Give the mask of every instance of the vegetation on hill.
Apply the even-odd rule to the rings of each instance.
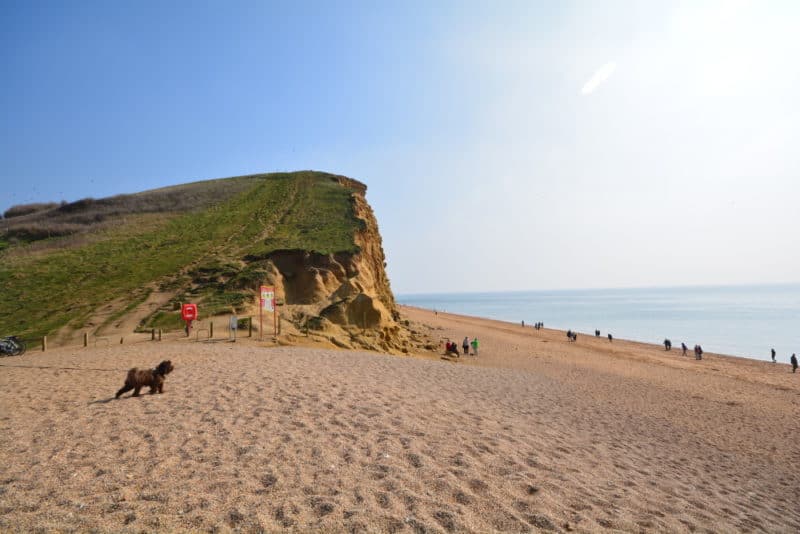
[[[168,288],[176,293],[175,302],[189,297],[204,299],[208,312],[235,310],[254,294],[263,277],[258,264],[242,261],[247,257],[261,257],[275,250],[300,249],[322,253],[355,252],[354,234],[365,224],[354,215],[352,191],[340,177],[324,173],[305,171],[248,176],[201,182],[101,200],[87,199],[69,204],[44,204],[31,211],[24,208],[8,210],[18,215],[0,220],[0,287],[4,288],[0,309],[0,335],[16,334],[32,340],[65,327],[80,328],[100,307],[115,303],[111,320],[144,301],[152,291]],[[150,320],[153,325],[164,319],[155,314]]]

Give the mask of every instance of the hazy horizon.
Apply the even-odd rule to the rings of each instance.
[[[575,287],[508,289],[498,289],[490,291],[478,291],[418,292],[406,292],[400,293],[394,291],[396,297],[434,296],[439,295],[471,295],[494,294],[531,293],[564,292],[585,292],[622,291],[648,291],[671,290],[687,290],[696,289],[701,290],[718,289],[723,290],[727,289],[764,288],[800,288],[800,282],[776,282],[773,283],[713,284],[678,285],[674,286],[639,286],[609,287]]]
[[[312,169],[346,175],[364,182],[379,223],[393,291],[397,294],[799,283],[795,212],[800,193],[800,105],[800,70],[792,67],[800,53],[800,3],[784,1],[608,2],[415,2],[374,6],[365,2],[226,2],[108,3],[8,2],[0,5],[6,31],[0,37],[4,83],[1,89],[0,212],[16,204],[106,197],[206,179],[267,172]]]

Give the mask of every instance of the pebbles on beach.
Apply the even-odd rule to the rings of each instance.
[[[0,530],[68,529],[115,531],[279,530],[283,529],[372,532],[651,531],[799,531],[800,517],[795,503],[800,487],[797,405],[800,383],[765,362],[740,362],[711,355],[701,363],[640,344],[596,342],[586,336],[568,344],[562,332],[521,330],[520,326],[405,309],[412,320],[429,323],[455,338],[479,335],[482,355],[451,362],[432,357],[399,357],[371,353],[289,347],[269,348],[253,343],[202,343],[174,341],[83,349],[69,348],[0,361]],[[170,358],[177,368],[167,377],[164,394],[111,400],[129,367],[153,365]]]

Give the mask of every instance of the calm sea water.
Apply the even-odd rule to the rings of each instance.
[[[615,337],[659,344],[668,337],[676,348],[684,341],[690,349],[699,343],[705,351],[770,361],[770,348],[775,348],[778,362],[788,363],[791,353],[800,353],[800,284],[785,285],[582,290],[537,291],[484,293],[399,295],[396,300],[401,304],[467,315],[532,324],[541,320],[548,327],[574,330],[591,336],[598,328],[604,337],[609,332]]]

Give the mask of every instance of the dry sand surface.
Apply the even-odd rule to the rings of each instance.
[[[447,532],[610,531],[685,532],[800,532],[799,374],[792,375],[787,365],[708,355],[701,362],[655,346],[581,336],[569,343],[563,332],[404,308],[414,328],[440,338],[480,337],[480,354],[449,361],[430,356],[413,357],[295,347],[268,347],[252,341],[206,343],[174,340],[88,348],[64,348],[0,360],[0,531],[264,531]],[[129,367],[154,365],[167,358],[177,367],[167,378],[164,394],[112,400]]]

